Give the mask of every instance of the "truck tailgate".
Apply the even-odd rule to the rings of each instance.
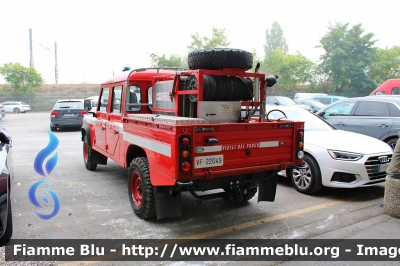
[[[290,166],[296,165],[296,156],[298,131],[303,131],[304,123],[302,122],[285,121],[284,122],[249,123],[243,124],[211,124],[195,127],[193,138],[193,175],[198,177],[210,175],[215,176],[224,176],[228,174],[244,174],[248,172],[258,172],[270,170],[280,170]]]

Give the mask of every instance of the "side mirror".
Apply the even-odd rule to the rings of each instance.
[[[265,81],[265,85],[268,87],[271,87],[276,84],[278,77],[277,75],[273,76],[268,76]]]
[[[10,134],[7,131],[3,130],[0,126],[0,142],[3,143],[7,144],[11,144],[11,138]]]
[[[90,111],[92,109],[91,105],[91,101],[89,100],[84,100],[84,108],[86,111]]]

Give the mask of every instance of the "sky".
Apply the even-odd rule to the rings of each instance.
[[[400,9],[400,0],[363,1],[347,0],[324,1],[310,0],[283,0],[275,1],[261,0],[241,1],[209,0],[191,1],[161,0],[144,1],[130,0],[95,1],[81,0],[58,1],[50,0],[0,0],[0,65],[11,62],[30,67],[30,29],[32,33],[32,55],[35,69],[41,74],[47,84],[55,84],[55,76],[56,54],[59,77],[58,84],[76,84],[87,83],[98,84],[115,74],[121,73],[123,66],[129,66],[133,69],[151,66],[150,54],[186,56],[191,42],[191,35],[197,33],[201,36],[212,37],[212,27],[224,28],[231,48],[255,51],[260,58],[264,58],[264,49],[266,30],[271,28],[273,21],[279,22],[291,54],[298,52],[314,62],[318,61],[323,52],[322,48],[316,48],[320,40],[328,31],[328,27],[337,23],[361,24],[365,33],[373,33],[376,47],[389,48],[400,44],[400,21],[398,13]],[[0,75],[0,83],[6,82]]]

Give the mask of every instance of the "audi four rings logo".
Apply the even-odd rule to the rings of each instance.
[[[380,162],[381,163],[386,163],[390,162],[390,160],[388,156],[379,156],[378,159]]]
[[[52,133],[48,131],[50,139],[48,145],[38,153],[35,159],[34,164],[34,168],[36,172],[40,175],[45,177],[46,175],[43,168],[43,164],[46,158],[54,152],[58,145],[59,141],[57,137]],[[44,220],[48,220],[56,216],[59,211],[60,207],[59,199],[56,193],[50,189],[44,188],[44,190],[51,198],[53,202],[53,211],[49,214],[44,214],[37,212],[35,212],[38,217]],[[36,194],[37,190],[40,185],[51,185],[47,180],[39,180],[32,185],[28,192],[28,196],[30,201],[35,207],[43,209],[43,207],[37,199]],[[45,167],[48,176],[55,167],[57,163],[58,159],[58,153],[56,152],[54,156],[47,160]],[[40,199],[41,198],[44,203],[49,203],[48,199],[45,195],[41,195]]]

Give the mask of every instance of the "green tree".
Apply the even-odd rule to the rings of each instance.
[[[159,56],[155,53],[151,53],[150,55],[151,61],[151,66],[154,67],[169,67],[186,68],[188,67],[187,58],[176,55],[169,55],[169,58],[165,55],[161,56]]]
[[[288,52],[288,46],[286,42],[286,40],[283,35],[283,31],[281,27],[278,23],[278,22],[274,21],[271,27],[271,30],[267,29],[266,32],[266,43],[264,46],[265,54],[267,55],[278,48],[280,48],[283,54],[289,53]]]
[[[299,53],[294,54],[284,54],[280,47],[269,53],[265,59],[262,68],[261,66],[262,71],[268,75],[279,75],[278,83],[279,88],[287,92],[294,90],[298,85],[302,85],[312,83],[313,79],[316,68],[315,64],[304,56]]]
[[[374,56],[372,61],[368,69],[368,74],[377,84],[381,84],[385,81],[389,79],[396,78],[400,77],[400,46],[395,46],[389,49],[374,48]]]
[[[368,94],[376,85],[374,81],[367,75],[367,68],[372,61],[374,52],[372,47],[375,42],[373,33],[365,34],[361,24],[356,25],[351,28],[346,24],[337,23],[336,25],[330,26],[327,34],[320,40],[321,46],[325,51],[321,58],[320,70],[328,76],[332,82],[335,94],[345,94],[349,96],[364,95]]]
[[[224,28],[220,29],[215,27],[214,26],[212,30],[212,34],[211,38],[205,37],[200,36],[197,32],[195,34],[191,34],[192,41],[190,45],[188,46],[189,52],[202,49],[219,48],[228,47],[230,44],[227,39]]]
[[[5,89],[5,92],[9,92],[13,94],[31,94],[35,92],[35,89],[43,85],[44,81],[42,77],[34,68],[30,67],[25,67],[18,63],[5,63],[0,69],[0,73],[4,78],[6,82],[10,83],[10,87],[7,86]]]

